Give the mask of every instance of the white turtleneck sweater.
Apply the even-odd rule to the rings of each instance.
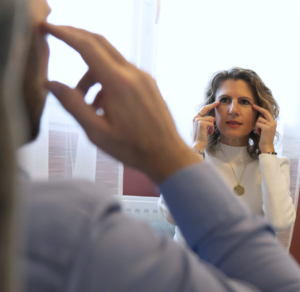
[[[210,163],[216,167],[229,186],[232,190],[238,183],[237,178],[240,182],[240,185],[244,187],[245,191],[243,195],[237,197],[240,202],[247,205],[253,212],[263,215],[268,220],[272,223],[276,231],[282,231],[291,225],[295,219],[295,211],[289,189],[290,185],[290,167],[289,160],[284,157],[280,158],[275,155],[265,154],[261,154],[258,159],[254,159],[247,153],[247,146],[241,147],[235,147],[219,143],[216,147],[216,153],[213,155],[206,155],[205,161]],[[158,202],[159,208],[166,220],[175,225],[175,223],[164,201],[162,195]],[[182,241],[182,236],[177,226],[174,239],[177,241]],[[236,178],[234,174],[232,168],[235,170]],[[246,163],[246,168],[244,174],[243,173]]]

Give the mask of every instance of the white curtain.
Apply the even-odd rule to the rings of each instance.
[[[190,0],[164,0],[161,4],[160,29],[158,41],[157,72],[157,80],[161,91],[172,113],[179,131],[181,135],[187,143],[191,143],[192,119],[196,113],[195,107],[203,101],[204,90],[209,79],[214,72],[236,66],[252,69],[258,73],[266,84],[272,91],[281,108],[279,126],[279,132],[283,136],[285,130],[290,130],[299,120],[298,112],[300,107],[299,94],[300,66],[300,1],[296,0],[285,1],[279,0],[254,0],[250,1],[232,0],[212,0],[208,1]],[[276,149],[280,151],[283,146],[279,144]],[[294,157],[299,157],[297,152]]]
[[[156,63],[157,49],[158,27],[160,12],[161,0],[133,0],[133,6],[132,21],[133,19],[131,42],[131,48],[130,61],[139,68],[145,71],[155,78],[156,73],[156,69],[157,61]]]
[[[123,165],[96,148],[87,138],[83,130],[73,118],[67,113],[53,96],[49,94],[42,119],[40,135],[36,141],[19,150],[19,159],[21,167],[34,179],[62,179],[69,178],[84,179],[97,183],[104,182],[114,195],[122,195],[123,175]],[[78,27],[104,35],[128,60],[131,48],[133,0],[87,0],[83,1],[75,0],[49,0],[48,2],[52,10],[49,20],[51,23]],[[79,55],[72,49],[63,43],[52,37],[48,37],[51,53],[49,67],[49,79],[59,81],[74,87],[88,68]],[[101,85],[96,85],[88,92],[87,102],[91,102]]]
[[[123,165],[95,147],[87,138],[84,132],[74,118],[65,111],[55,97],[49,94],[44,113],[42,117],[40,134],[37,140],[19,150],[19,159],[21,167],[34,179],[84,179],[96,183],[104,183],[110,190],[112,194],[121,196],[123,191]],[[126,58],[136,65],[154,76],[156,51],[157,28],[160,0],[59,0],[49,0],[48,2],[52,10],[49,20],[50,23],[79,27],[105,36],[121,53]],[[74,87],[88,68],[78,53],[57,39],[49,36],[49,43],[51,53],[49,67],[49,79],[59,81]],[[99,84],[92,87],[86,97],[87,103],[92,102],[96,94],[101,88]]]

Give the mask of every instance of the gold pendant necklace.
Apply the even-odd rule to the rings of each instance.
[[[233,188],[234,192],[239,196],[242,196],[244,194],[245,190],[245,188],[244,187],[240,185],[240,183],[243,177],[245,170],[247,166],[247,163],[246,163],[242,174],[240,180],[238,180],[234,170],[228,159],[223,150],[221,146],[221,144],[220,143],[220,148],[223,154],[231,168],[237,181],[237,185]]]
[[[236,192],[238,196],[242,196],[243,195],[245,190],[244,187],[239,184],[236,186],[235,186],[233,190]]]

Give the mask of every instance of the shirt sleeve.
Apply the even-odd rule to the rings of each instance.
[[[148,224],[133,219],[122,212],[119,202],[109,195],[104,186],[99,187],[82,181],[50,181],[33,183],[22,182],[21,191],[22,202],[26,214],[23,221],[25,246],[20,257],[20,264],[24,277],[24,291],[31,292],[59,292],[63,291],[76,292],[130,292],[134,291],[153,292],[190,292],[195,291],[216,292],[258,292],[259,290],[248,283],[235,279],[231,279],[212,265],[201,261],[186,248],[180,246],[167,237],[160,237],[152,230]]]
[[[194,165],[182,170],[165,181],[161,186],[161,190],[168,205],[189,246],[201,259],[213,265],[230,278],[238,279],[250,283],[263,291],[300,291],[300,273],[298,265],[287,255],[285,250],[277,243],[272,229],[269,224],[238,202],[218,173],[209,164],[203,163]]]
[[[290,164],[288,158],[278,158],[274,155],[262,154],[259,157],[260,169],[262,177],[263,210],[266,218],[272,223],[277,231],[282,231],[291,225],[295,220],[296,215],[295,210],[290,194]]]
[[[180,171],[169,178],[160,187],[173,215],[185,236],[190,247],[196,252],[198,256],[168,238],[160,237],[145,223],[137,221],[121,212],[119,203],[106,193],[104,188],[99,189],[90,184],[53,182],[35,184],[27,189],[22,187],[24,197],[28,198],[28,226],[26,234],[27,240],[25,274],[26,291],[51,291],[94,292],[98,291],[125,292],[139,291],[150,292],[163,292],[167,291],[182,292],[202,291],[209,292],[300,292],[300,272],[297,265],[275,241],[272,229],[264,220],[257,217],[241,206],[222,180],[211,167],[203,163],[194,165]]]
[[[69,278],[69,285],[65,291],[84,292],[96,292],[100,291],[123,292],[141,291],[146,292],[190,292],[194,291],[217,292],[257,292],[261,291],[250,283],[229,277],[212,265],[199,259],[186,248],[180,246],[169,238],[157,236],[148,224],[136,221],[122,213],[113,211],[106,214],[106,216],[101,218],[101,228],[96,220],[91,227],[91,233],[83,239],[82,249],[79,254]]]

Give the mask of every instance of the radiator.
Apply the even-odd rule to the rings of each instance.
[[[158,199],[158,198],[153,197],[149,197],[127,196],[122,196],[122,202],[123,210],[128,214],[138,219],[149,222],[166,222],[158,209],[157,203]]]

